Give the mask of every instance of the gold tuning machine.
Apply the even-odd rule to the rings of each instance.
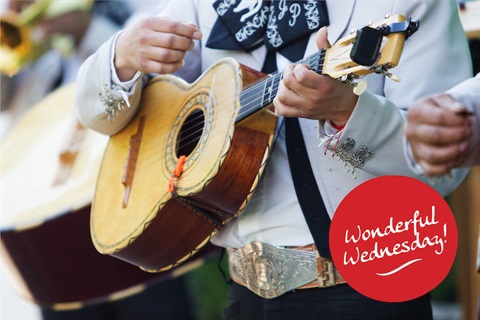
[[[365,80],[361,80],[357,82],[352,82],[352,84],[354,87],[353,92],[358,96],[362,94],[367,88],[367,83]]]

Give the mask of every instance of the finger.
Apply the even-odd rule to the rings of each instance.
[[[419,164],[421,167],[423,171],[426,176],[438,176],[448,174],[451,170],[451,168],[449,164],[433,164],[423,161],[422,160]]]
[[[174,34],[159,32],[151,35],[149,43],[153,46],[172,49],[181,50],[185,51],[190,50],[194,47],[194,41],[188,37],[180,36]]]
[[[300,87],[305,88],[316,90],[322,86],[319,84],[320,78],[319,80],[320,75],[311,70],[308,66],[301,64],[295,66],[293,70],[294,79],[294,83],[292,85]],[[295,89],[295,87],[292,88]]]
[[[145,57],[149,60],[151,60],[162,63],[176,63],[182,61],[185,55],[185,52],[181,50],[175,50],[171,49],[161,48],[154,47],[148,51],[148,55]]]
[[[288,87],[283,79],[280,83],[276,97],[274,99],[273,104],[279,114],[283,116],[290,117],[300,117],[302,112],[293,106],[302,105],[302,98],[298,95]],[[287,77],[288,78],[292,76],[292,72],[291,68],[287,68],[284,73],[284,78]]]
[[[471,114],[466,107],[459,102],[455,100],[450,96],[446,94],[442,94],[433,98],[438,105],[453,112],[457,114],[467,116],[465,115]]]
[[[131,37],[137,41],[143,46],[147,46],[149,45],[180,50],[188,50],[192,49],[197,36],[194,36],[195,32],[199,30],[193,25],[156,17],[150,17],[139,22]]]
[[[432,99],[428,99],[419,102],[412,106],[408,112],[407,117],[408,121],[412,123],[419,123],[443,126],[456,126],[463,127],[469,125],[469,119],[463,116],[453,112],[444,107],[439,106],[437,103],[439,101]]]
[[[174,72],[178,70],[184,65],[184,61],[183,60],[176,62],[169,63],[154,61],[156,60],[147,60],[143,65],[140,71],[147,73],[165,74],[169,74]]]
[[[310,89],[316,91],[322,88],[321,87],[318,77],[321,77],[313,71],[310,70],[308,66],[301,64],[293,66],[287,70],[289,71],[284,75],[282,80],[286,87],[295,92],[299,95],[303,94]]]
[[[419,141],[426,144],[438,146],[457,144],[467,140],[471,137],[472,131],[470,126],[464,127],[450,127],[440,126],[425,124],[422,124],[413,126],[407,125],[406,131],[406,135],[409,140],[414,140]]]
[[[451,164],[458,163],[463,156],[465,152],[468,147],[468,143],[464,143],[451,145],[449,146],[435,147],[428,145],[423,144],[419,144],[415,145],[414,152],[414,157],[419,163],[422,161],[429,163],[433,165]]]
[[[175,34],[179,36],[183,36],[194,40],[198,40],[202,38],[202,34],[198,28],[194,24],[177,21],[171,20],[167,18],[156,17],[152,17],[146,20],[147,22],[152,24],[152,29],[158,32],[169,33]]]
[[[285,104],[289,104],[293,103],[292,99],[295,99],[295,101],[300,101],[296,98],[299,98],[297,92],[300,86],[298,84],[294,71],[296,65],[290,65],[285,68],[283,73],[283,77],[280,82],[277,97],[281,95],[280,100]]]
[[[285,87],[283,83],[280,84],[277,96],[274,99],[273,104],[278,114],[287,117],[302,117],[302,111],[293,106],[301,104],[301,99],[292,91]]]
[[[316,42],[318,50],[319,49],[326,49],[331,47],[331,46],[328,40],[328,28],[326,27],[322,27],[317,33]]]

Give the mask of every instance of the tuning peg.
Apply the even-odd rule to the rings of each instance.
[[[401,80],[399,77],[389,72],[385,66],[378,66],[372,70],[378,74],[382,74],[396,82],[400,82]]]
[[[389,72],[388,72],[384,74],[386,75],[386,76],[392,80],[396,82],[400,82],[402,80],[399,77]]]
[[[352,84],[354,87],[353,92],[358,96],[360,95],[366,90],[367,86],[367,82],[363,80],[361,80],[357,82],[352,82]]]

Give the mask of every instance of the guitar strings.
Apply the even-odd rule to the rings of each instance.
[[[171,133],[171,127],[165,132],[165,128],[159,128],[152,130],[153,134],[148,138],[142,140],[142,145],[141,147],[150,149],[153,148],[157,148],[152,144],[157,144],[159,140],[166,148],[166,140]],[[193,131],[177,140],[175,144],[182,145],[184,149],[193,144],[197,144],[205,128],[205,123],[198,129]],[[231,115],[235,114],[236,110],[232,110],[232,108],[225,108],[221,110],[217,109],[218,113],[213,117],[217,118],[214,121],[216,127],[225,125],[225,122],[231,122],[235,119],[232,119]],[[166,150],[163,148],[156,152],[139,160],[142,164],[142,166],[147,167],[151,164],[155,164],[158,153],[163,154]],[[193,123],[202,122],[201,119],[206,116],[202,109],[202,113],[186,120],[182,127],[190,127]],[[255,102],[260,103],[261,97],[254,97],[249,99],[246,104],[250,105]],[[207,104],[211,104],[214,103],[214,106],[221,106],[223,100],[218,101],[220,102],[208,101]],[[254,90],[249,87],[243,92],[247,93]],[[155,132],[159,132],[164,130],[165,134],[156,135]],[[232,98],[232,103],[235,103],[236,97]],[[193,136],[198,136],[198,139],[192,140]],[[240,107],[239,114],[243,112],[241,105]],[[210,121],[205,117],[204,122]],[[206,108],[211,108],[212,106],[207,105]],[[222,89],[217,86],[217,90]],[[155,159],[152,161],[148,161],[153,158]]]
[[[252,108],[252,102],[254,103],[253,107],[257,107],[259,101],[263,103],[264,97],[260,97],[257,95],[249,96],[247,95],[247,99],[241,101],[242,103],[239,111],[238,116],[242,116],[243,114],[247,114]],[[267,83],[266,82],[269,78],[271,79],[278,76],[278,72],[271,75],[271,77],[265,77],[257,80],[250,84],[248,88],[242,91],[242,93],[248,94],[249,91],[258,90],[257,86],[263,82]],[[196,117],[187,119],[187,122],[184,123],[183,126],[187,126],[191,124],[191,123],[195,123],[199,121],[205,115],[201,114]],[[272,81],[274,86],[270,89],[273,91],[277,91],[278,87],[273,79]],[[225,116],[229,116],[235,112],[235,110],[224,115],[220,115],[221,117]],[[183,138],[188,139],[193,135],[198,134],[198,132],[194,132],[190,135]],[[317,68],[323,66],[321,64],[316,66]],[[179,143],[183,142],[183,139],[178,141]],[[221,102],[216,105],[223,103]],[[261,106],[266,107],[267,105]],[[264,88],[267,86],[263,86]],[[265,90],[264,93],[265,96]]]
[[[247,94],[247,99],[241,101],[241,104],[239,112],[237,116],[238,117],[249,113],[252,108],[255,109],[259,104],[263,108],[267,107],[269,104],[263,104],[265,99],[264,98],[266,93],[264,89],[262,97],[257,95],[248,96],[249,91],[257,90],[256,86],[265,82],[265,85],[268,79],[272,79],[272,87],[269,89],[276,94],[272,95],[276,97],[276,95],[280,81],[276,82],[274,78],[280,75],[280,72],[277,72],[268,77],[261,78],[254,82],[246,89],[241,92]],[[192,136],[198,135],[199,131],[203,131],[203,127],[197,131],[193,132],[189,135],[184,137],[178,141],[181,143],[192,138]],[[203,114],[197,117],[190,120],[184,123],[184,126],[188,126],[189,124],[198,122],[203,116]],[[323,52],[323,56],[319,55],[313,63],[316,63],[315,68],[323,67],[323,64],[319,63],[318,59],[325,57]],[[235,112],[234,111],[225,115],[221,115],[221,117],[229,116]],[[313,68],[312,61],[309,61],[309,65]],[[196,141],[192,141],[187,143],[192,143],[196,143]],[[265,88],[266,86],[262,86]],[[230,110],[226,110],[227,112]],[[308,57],[311,58],[312,56]]]
[[[232,121],[231,115],[237,111],[232,108],[223,108],[226,110],[215,110],[219,112],[215,116],[215,124],[222,124],[223,120]],[[203,117],[205,121],[210,121],[204,118],[206,116],[203,109],[202,112],[199,114],[186,119],[186,122],[182,124],[182,127],[190,127],[192,124],[200,122]],[[185,140],[186,141],[190,140],[193,136],[197,135],[204,130],[204,125],[200,128],[192,132],[178,140],[176,144],[185,144]],[[158,136],[154,135],[154,137],[149,139],[150,141],[145,141],[143,145],[147,145],[151,141],[158,141],[158,139],[166,139],[170,133],[170,131],[162,135]],[[211,104],[213,103],[215,107],[224,104],[223,99],[216,102],[209,99],[206,104],[206,109],[212,108]],[[254,90],[253,84],[258,84],[264,81],[265,77],[254,82],[251,87],[248,88],[243,91],[247,94]],[[254,102],[260,101],[258,96],[250,98],[245,102],[250,106]],[[231,104],[235,103],[236,97],[231,97]],[[163,131],[165,128],[160,128],[156,131]],[[216,90],[223,90],[217,86]],[[239,112],[239,113],[243,112],[241,106]],[[188,142],[191,143],[197,143],[195,142]]]
[[[257,85],[270,79],[281,73],[277,72],[272,74],[271,73],[270,77],[265,77],[258,79],[250,84],[248,88],[244,89],[241,93],[249,93],[249,91],[251,91],[255,90]],[[320,58],[323,58],[325,52],[321,52],[321,56],[317,53],[305,59],[306,60],[302,60],[298,63],[302,63],[303,61],[307,62],[307,59],[311,59],[309,60],[308,60],[311,67],[313,67],[311,62],[310,60],[315,59],[311,57],[319,56],[312,62],[318,62]],[[252,101],[245,100],[241,100],[244,105],[241,106],[241,109],[238,115],[242,115],[243,110],[247,108],[247,112],[251,107],[251,105]],[[232,111],[232,112],[225,115],[223,116],[229,116],[235,112],[236,111]],[[254,101],[258,100],[258,96],[253,96]],[[320,64],[315,66],[316,68],[324,66],[322,65],[324,64]],[[219,101],[218,105],[220,105],[225,102]],[[197,117],[192,119],[194,121],[198,121]],[[189,124],[189,122],[187,122],[183,125],[185,125]],[[278,90],[277,86],[274,90]],[[201,115],[198,117],[202,117]]]
[[[245,95],[245,99],[241,101],[237,117],[248,113],[253,108],[263,103],[266,92],[264,90],[262,95],[253,95],[249,96],[249,93],[257,91],[259,85],[266,87],[267,81],[268,79],[272,79],[271,91],[275,93],[273,97],[276,95],[280,82],[273,79],[275,77],[281,76],[282,72],[276,72],[272,74],[256,80],[249,84],[249,86],[240,93]],[[177,145],[181,145],[185,148],[193,144],[197,144],[201,138],[201,134],[204,130],[204,122],[203,125],[198,129],[191,132],[177,141]],[[297,63],[302,63],[307,62],[312,69],[314,67],[319,69],[323,68],[323,60],[325,53],[323,50]],[[235,114],[236,110],[232,108],[226,108],[216,115],[215,124],[220,124],[224,121],[232,121],[231,115]],[[170,130],[159,136],[153,135],[153,137],[142,140],[142,145],[148,148],[149,143],[157,143],[157,141],[165,141],[170,133]],[[203,117],[204,121],[208,121],[203,111],[199,114],[187,119],[187,121],[180,126],[185,127],[189,127],[194,123],[200,122]],[[151,164],[149,160],[159,153],[164,153],[166,150],[158,150],[155,154],[139,159],[143,166],[147,167],[152,164],[157,163],[156,158]],[[217,101],[214,106],[219,106],[226,102],[222,101]],[[153,131],[154,133],[165,129],[163,127]],[[206,107],[212,107],[207,105],[212,103],[213,102],[209,99]],[[232,102],[240,98],[238,97],[233,97]],[[312,65],[312,59],[317,59],[313,61],[316,65]],[[191,139],[196,136],[199,139]],[[269,104],[262,106],[266,108]]]
[[[265,77],[253,82],[248,88],[241,92],[246,95],[247,99],[241,100],[242,104],[239,111],[238,116],[242,116],[252,109],[252,102],[254,107],[259,106],[265,107],[269,105],[261,106],[264,101],[265,94],[265,90],[263,90],[263,95],[261,97],[257,95],[248,96],[248,92],[255,90],[258,90],[258,85],[262,85],[262,89],[266,88],[267,80],[273,78],[280,76],[278,72],[273,74],[269,77]],[[190,118],[181,126],[183,127],[187,127],[193,123],[198,123],[205,116],[202,112],[198,116]],[[189,140],[194,136],[199,136],[199,132],[203,130],[203,127],[193,132],[186,136],[184,136],[177,142],[180,144],[184,143],[184,141]],[[225,110],[226,114],[218,114],[217,123],[221,121],[223,117],[229,117],[228,120],[231,120],[230,115],[236,112],[234,111],[236,110],[230,111],[232,108]],[[272,80],[272,87],[269,89],[275,93],[278,89],[278,83],[274,80]],[[197,143],[198,139],[187,143],[188,144]],[[317,68],[323,65],[316,65]],[[215,105],[221,104],[221,101]],[[313,67],[310,62],[311,67]],[[212,101],[207,101],[210,103]]]
[[[241,92],[246,94],[249,98],[242,101],[238,115],[248,112],[254,102],[255,103],[262,102],[264,96],[260,97],[258,95],[250,97],[248,95],[249,91],[258,90],[254,87],[269,79],[265,77],[252,82],[249,87]],[[204,131],[204,126],[200,126],[202,127],[177,141],[177,146],[184,142],[184,146],[193,144],[197,144],[202,135],[198,133]],[[225,120],[232,121],[231,115],[237,112],[231,108],[226,108],[223,112],[221,111],[217,116],[216,124],[220,123]],[[156,136],[145,141],[141,145],[146,145],[150,143],[154,143],[160,140],[167,138],[171,131],[167,131],[164,135]],[[152,157],[165,152],[165,149],[156,151],[153,155],[142,158],[140,161],[143,165],[147,167],[151,164],[148,160]],[[205,116],[203,113],[198,116],[185,122],[182,126],[187,126],[193,122],[198,120]],[[280,81],[276,82],[272,82],[272,90],[277,91]],[[323,68],[323,63],[318,63],[317,59],[315,68]],[[269,78],[274,77],[279,75],[279,72],[271,74]],[[317,56],[321,57],[323,62],[324,52],[322,52]],[[197,134],[198,139],[192,140],[190,139]],[[221,105],[221,101],[220,103],[215,103],[215,105]],[[156,159],[151,163],[157,163]],[[191,141],[185,143],[186,139]],[[159,128],[158,130],[163,130],[163,128]],[[306,59],[311,59],[311,56]],[[310,66],[313,67],[311,64],[310,62]]]

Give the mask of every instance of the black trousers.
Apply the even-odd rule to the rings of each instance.
[[[431,304],[429,294],[414,300],[398,303],[386,303],[370,299],[358,293],[347,284],[343,284],[328,288],[295,290],[273,299],[263,299],[246,288],[235,283],[232,283],[229,294],[227,307],[223,313],[223,319],[246,320],[310,320],[336,319],[337,320],[356,319],[375,320],[373,319],[392,320],[400,319],[407,320],[429,320],[433,319]]]
[[[163,281],[150,286],[145,290],[135,295],[115,301],[95,304],[76,310],[56,311],[49,309],[42,309],[42,319],[47,320],[190,320],[194,319],[193,306],[190,304],[183,277]]]

